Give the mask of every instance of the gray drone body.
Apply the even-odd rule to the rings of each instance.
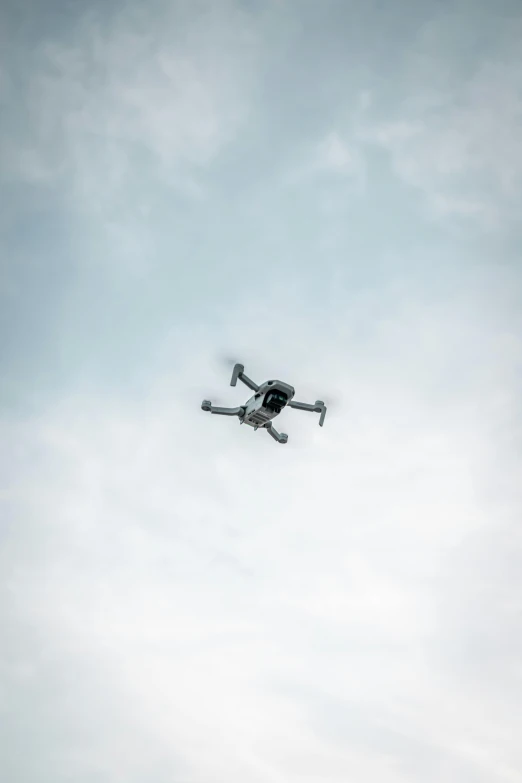
[[[247,424],[255,429],[264,428],[278,443],[286,443],[289,437],[284,433],[280,433],[274,428],[272,421],[286,407],[320,413],[319,425],[323,426],[327,408],[323,401],[317,400],[314,405],[294,401],[295,391],[293,387],[279,380],[269,380],[258,386],[244,372],[244,365],[236,364],[233,370],[230,386],[236,386],[238,378],[255,393],[244,405],[232,408],[213,407],[210,401],[204,400],[201,406],[202,410],[217,414],[238,417],[241,424]]]

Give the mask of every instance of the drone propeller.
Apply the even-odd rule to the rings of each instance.
[[[340,406],[339,405],[339,400],[338,398],[334,396],[333,398],[328,398],[324,400],[324,403],[326,407],[330,410],[331,409],[335,409]]]
[[[213,388],[209,388],[207,384],[197,383],[189,384],[185,388],[190,395],[192,399],[211,400],[213,405],[218,406],[225,406],[230,404],[230,401],[223,396],[223,390],[219,388],[218,384]]]
[[[219,357],[219,363],[224,366],[228,368],[233,368],[236,364],[241,363],[241,359],[235,358],[230,355],[227,355]]]

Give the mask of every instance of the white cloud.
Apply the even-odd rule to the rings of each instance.
[[[359,142],[374,144],[388,151],[394,168],[399,177],[425,195],[428,203],[440,217],[451,215],[477,218],[490,228],[517,220],[522,200],[522,143],[519,135],[522,113],[522,27],[519,21],[505,20],[495,52],[474,59],[472,74],[461,78],[456,51],[451,42],[443,49],[448,28],[456,25],[457,11],[420,31],[417,50],[406,53],[401,99],[385,118],[362,119],[356,133]]]
[[[33,181],[64,182],[81,207],[103,213],[128,196],[128,189],[138,182],[147,191],[147,173],[152,170],[156,179],[187,191],[198,189],[198,169],[206,166],[235,135],[249,110],[248,88],[256,55],[255,33],[250,19],[231,4],[217,11],[211,4],[201,4],[198,13],[189,13],[183,4],[154,3],[145,10],[133,4],[118,12],[112,23],[94,11],[79,18],[73,35],[64,43],[60,39],[44,42],[27,60],[27,90],[18,97],[25,104],[26,120],[18,135],[2,140],[8,150],[12,175],[21,175]]]
[[[319,167],[324,169],[338,171],[341,173],[352,173],[354,166],[354,155],[336,132],[330,132],[320,146],[319,155]]]
[[[237,343],[237,323],[248,322],[241,307],[218,330],[202,326],[181,344],[176,336],[158,354],[178,369],[152,378],[147,399],[108,395],[64,399],[38,416],[3,424],[3,499],[8,525],[1,563],[6,582],[3,611],[11,614],[10,646],[3,656],[4,708],[10,711],[27,687],[53,681],[53,693],[47,696],[45,725],[29,726],[29,737],[39,731],[48,749],[47,764],[38,776],[18,774],[19,781],[85,779],[93,769],[100,780],[148,780],[159,758],[164,765],[155,778],[192,781],[295,780],[428,781],[456,775],[463,781],[516,781],[519,763],[515,693],[499,695],[494,663],[502,654],[504,674],[515,688],[518,641],[481,663],[487,644],[483,615],[467,610],[479,594],[485,613],[496,612],[498,634],[516,623],[517,604],[511,598],[521,587],[518,571],[512,572],[507,592],[500,588],[505,561],[505,546],[495,538],[499,504],[483,501],[507,475],[514,491],[517,459],[503,433],[502,422],[514,423],[518,408],[515,369],[521,348],[510,311],[495,328],[476,288],[450,303],[429,301],[411,288],[381,311],[364,344],[353,336],[359,319],[376,310],[366,298],[329,324],[331,346],[315,319],[304,320],[289,302],[285,324],[257,317],[272,312],[272,301],[262,302]],[[344,406],[332,407],[321,431],[314,416],[290,412],[284,416],[290,443],[282,448],[261,432],[246,431],[231,420],[207,415],[198,408],[203,395],[235,403],[246,391],[228,387],[228,368],[213,367],[212,358],[235,341],[254,379],[275,373],[292,380],[304,400],[334,394]],[[507,532],[516,533],[521,499],[513,494],[503,510]],[[487,540],[491,565],[486,585],[476,546]],[[72,734],[67,743],[50,733],[55,721],[66,721]],[[262,336],[268,349],[249,354]],[[485,677],[477,688],[473,664]],[[478,349],[487,359],[477,366],[474,356]],[[88,675],[89,695],[81,683]]]
[[[516,137],[516,48],[506,48],[506,74],[495,57],[458,87],[452,64],[441,65],[441,27],[424,30],[403,75],[381,102],[373,80],[343,119],[341,106],[293,135],[307,86],[295,97],[299,57],[324,59],[306,44],[299,53],[293,13],[258,23],[234,4],[185,1],[98,15],[84,16],[65,46],[59,33],[34,52],[29,93],[27,135],[8,135],[11,172],[75,200],[77,226],[60,203],[50,215],[71,235],[69,257],[86,253],[72,274],[52,266],[56,227],[39,214],[38,241],[21,249],[51,267],[49,289],[29,291],[20,272],[3,286],[23,314],[23,337],[48,325],[34,304],[48,297],[54,318],[49,355],[78,381],[77,395],[46,365],[54,389],[47,399],[32,371],[40,342],[24,354],[31,380],[7,377],[18,406],[0,418],[1,590],[0,714],[6,727],[0,750],[0,778],[21,783],[280,781],[501,783],[520,780],[521,562],[521,324],[519,269],[466,263],[454,247],[454,265],[417,223],[391,243],[374,207],[405,194],[380,166],[385,149],[402,180],[418,189],[443,220],[457,212],[493,219],[499,204],[514,205],[517,197]],[[203,397],[224,404],[244,401],[247,390],[228,386],[230,369],[215,360],[225,354],[243,361],[254,379],[278,376],[295,383],[300,400],[326,399],[329,409],[324,430],[315,415],[288,411],[280,421],[290,443],[279,447],[267,435],[200,411]],[[267,119],[270,138],[244,136],[236,164],[216,173],[216,225],[205,225],[193,199],[205,197],[205,173],[242,128],[252,99],[282,114]],[[8,202],[6,259],[33,215],[15,200]],[[271,103],[250,90],[260,50],[263,41],[262,86],[284,91]],[[176,202],[189,227],[179,244],[169,218],[180,190],[191,199]],[[485,109],[489,101],[498,108],[506,153],[488,149],[497,128]],[[364,228],[347,219],[346,203],[364,187],[368,198],[356,213]],[[117,266],[124,255],[144,278],[143,287]],[[109,367],[130,344],[129,373]],[[257,170],[240,168],[253,148],[263,151]],[[278,173],[272,178],[264,156],[273,142]],[[275,75],[269,78],[274,30],[278,33]],[[270,273],[270,287],[256,279],[257,261]],[[350,66],[332,51],[335,74]],[[220,278],[235,282],[229,297],[218,284]],[[251,202],[235,184],[249,180]],[[109,374],[97,383],[89,363]],[[158,233],[156,265],[148,265]],[[154,205],[167,201],[160,219]]]
[[[324,135],[315,146],[306,149],[300,152],[297,163],[292,166],[283,176],[283,183],[288,186],[302,186],[313,182],[316,187],[324,186],[332,187],[332,177],[337,177],[343,188],[341,192],[328,190],[324,187],[326,200],[329,194],[337,204],[355,193],[360,194],[365,186],[365,163],[360,144],[349,141],[347,135],[337,130],[331,130]]]

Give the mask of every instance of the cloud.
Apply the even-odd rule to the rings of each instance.
[[[520,58],[522,39],[522,21],[519,15],[513,19],[497,20],[490,33],[491,39],[479,45],[484,29],[468,18],[466,25],[460,11],[451,11],[431,21],[420,30],[415,47],[405,53],[401,87],[395,107],[383,117],[379,107],[380,95],[373,93],[373,107],[356,132],[363,143],[375,145],[388,153],[395,172],[404,182],[423,193],[432,210],[440,217],[452,216],[475,219],[492,228],[512,223],[519,213],[522,191],[522,148],[519,131],[522,114],[522,64]],[[455,41],[449,31],[460,28],[461,23],[467,27],[464,52],[461,41]],[[469,53],[469,38],[478,47]],[[462,74],[464,61],[468,69]]]
[[[336,132],[330,132],[321,144],[319,150],[319,157],[318,166],[323,169],[337,171],[340,173],[352,173],[354,166],[354,155]]]
[[[496,17],[484,32],[465,4],[447,14],[417,3],[382,13],[340,2],[260,5],[155,1],[146,8],[108,4],[64,23],[56,5],[16,28],[4,51],[2,143],[10,161],[3,174],[2,251],[8,262],[2,311],[13,362],[3,364],[5,406],[0,415],[1,620],[0,711],[6,728],[0,750],[0,778],[27,783],[304,781],[515,783],[520,777],[520,672],[521,362],[520,269],[503,254],[513,235],[518,173],[489,142],[495,135],[516,158],[517,28]],[[280,376],[294,384],[300,400],[326,399],[329,414],[321,430],[316,415],[287,410],[280,420],[288,445],[200,410],[201,399],[238,405],[249,391],[230,387],[225,356],[243,361],[254,380]],[[488,247],[476,248],[477,219],[493,222],[507,206]],[[461,223],[463,243],[454,242],[455,214],[474,217]],[[439,210],[436,226],[417,205]],[[495,105],[501,133],[485,109]]]
[[[374,311],[371,300],[356,297],[348,313],[331,314],[328,332],[336,335],[335,345],[324,339],[324,317],[301,318],[298,297],[288,304],[285,321],[266,318],[273,310],[271,299],[258,303],[248,328],[238,338],[237,323],[245,323],[247,305],[237,307],[217,328],[204,325],[180,342],[177,330],[158,350],[158,361],[177,370],[153,373],[146,396],[117,392],[63,397],[33,416],[21,416],[2,423],[5,538],[2,559],[5,587],[2,613],[10,616],[9,644],[3,654],[4,708],[12,714],[20,700],[30,718],[24,730],[47,760],[37,770],[17,756],[21,724],[12,721],[3,764],[22,781],[111,779],[244,780],[367,780],[435,780],[458,771],[460,781],[517,780],[516,693],[505,693],[492,675],[505,650],[489,645],[479,606],[496,616],[496,633],[503,639],[516,624],[519,577],[516,567],[502,586],[507,541],[518,525],[517,458],[504,430],[520,420],[515,371],[521,348],[506,287],[488,313],[483,284],[476,281],[450,304],[410,288],[394,299],[379,296],[380,312],[362,342],[356,325]],[[228,387],[228,370],[214,359],[234,342],[254,379],[275,373],[295,383],[300,399],[337,398],[321,431],[314,417],[289,411],[283,424],[291,436],[287,447],[198,409],[203,395],[234,404],[246,391]],[[503,495],[504,535],[498,539],[498,482],[506,481],[511,494]],[[481,591],[485,574],[480,551],[488,551],[490,590]],[[504,676],[513,685],[517,676],[515,653]],[[248,354],[262,337],[267,349]],[[503,321],[495,314],[504,297]]]
[[[355,176],[361,173],[361,160],[357,150],[350,147],[348,143],[339,132],[332,130],[317,142],[303,150],[297,156],[297,161],[284,172],[282,179],[285,186],[296,187],[301,187],[312,182],[317,186],[326,180],[329,186],[332,187],[332,179],[336,178],[346,185],[353,185],[353,180]]]
[[[72,32],[42,42],[29,56],[22,75],[22,90],[11,94],[8,107],[19,116],[18,127],[2,140],[9,152],[11,176],[19,176],[33,183],[56,184],[62,182],[81,207],[102,214],[124,201],[129,189],[140,183],[143,188],[143,205],[147,204],[148,174],[187,193],[200,193],[199,171],[210,164],[223,147],[233,139],[249,110],[248,87],[256,54],[255,32],[250,18],[231,3],[221,8],[219,14],[211,4],[201,3],[197,12],[190,13],[186,4],[169,4],[158,1],[145,10],[132,3],[112,12],[112,19],[95,10],[77,16]]]

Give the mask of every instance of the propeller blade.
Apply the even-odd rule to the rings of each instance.
[[[233,355],[225,355],[220,357],[220,363],[228,367],[233,368],[237,363],[241,363],[241,360],[232,356]]]

